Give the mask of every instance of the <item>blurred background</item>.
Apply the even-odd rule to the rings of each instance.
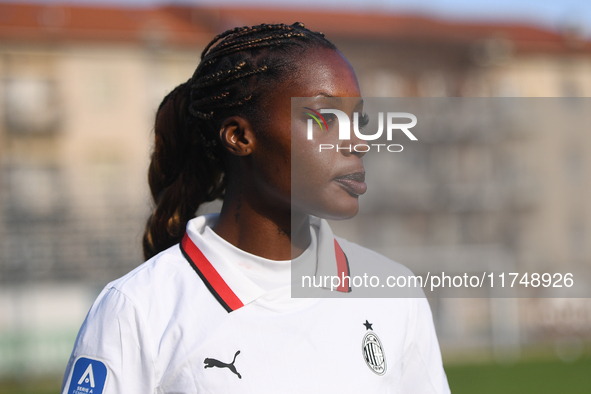
[[[518,4],[502,1],[367,1],[233,2],[150,2],[137,0],[104,2],[0,2],[0,393],[57,393],[77,332],[93,300],[105,284],[141,264],[141,238],[150,207],[146,176],[155,110],[166,93],[192,75],[204,46],[218,33],[239,25],[302,21],[312,30],[322,31],[345,54],[357,72],[363,94],[369,97],[591,97],[591,4],[584,1],[523,1]],[[429,174],[428,183],[444,188],[464,176],[482,190],[496,163],[511,160],[508,172],[493,185],[513,198],[511,203],[459,211],[453,201],[427,208],[419,204],[403,203],[394,206],[396,242],[412,260],[412,250],[431,251],[433,256],[445,255],[451,246],[467,259],[474,247],[496,247],[513,261],[528,261],[542,245],[546,259],[555,266],[571,261],[591,266],[591,132],[588,121],[575,130],[554,130],[561,138],[549,139],[532,131],[511,136],[515,152],[499,157],[493,144],[471,138],[440,138],[416,157],[416,169]],[[486,299],[444,299],[431,302],[452,392],[591,393],[591,305],[588,299],[526,299],[492,302]],[[552,177],[542,198],[534,198],[528,180]]]

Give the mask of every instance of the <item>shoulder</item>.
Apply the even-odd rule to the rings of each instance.
[[[383,269],[387,269],[387,272],[391,274],[402,275],[413,275],[413,272],[408,268],[402,264],[394,261],[389,258],[378,253],[372,250],[349,241],[340,237],[335,237],[335,238],[343,250],[351,265],[362,266],[366,269],[382,271]]]
[[[203,314],[211,313],[210,309],[215,309],[218,305],[205,285],[182,254],[178,244],[155,256],[124,276],[109,283],[100,294],[91,309],[89,316],[93,317],[94,325],[108,324],[114,320],[125,321],[133,325],[140,331],[152,338],[161,338],[171,327],[186,324],[185,320],[189,320],[193,317]]]
[[[347,258],[351,279],[352,289],[359,297],[398,298],[424,298],[424,293],[422,289],[423,281],[421,277],[416,275],[406,266],[376,252],[340,237],[334,237],[341,247]],[[355,284],[363,284],[358,286]]]
[[[163,251],[145,262],[124,276],[107,284],[106,289],[114,289],[128,296],[133,298],[137,291],[142,291],[147,286],[165,286],[173,284],[180,279],[182,279],[187,272],[193,271],[182,254],[178,244]]]
[[[159,315],[178,299],[177,295],[186,284],[191,273],[196,276],[182,255],[179,246],[175,245],[150,259],[122,277],[107,284],[97,298],[90,310],[83,328],[94,327],[101,327],[114,320],[132,322],[139,328],[143,326],[149,326],[148,321],[157,310]]]
[[[92,306],[80,330],[68,368],[69,372],[75,359],[82,355],[104,361],[112,371],[125,372],[131,364],[141,365],[142,371],[149,371],[152,375],[157,366],[172,359],[177,348],[186,344],[186,338],[196,341],[202,338],[204,329],[201,323],[206,315],[212,319],[227,314],[219,305],[202,281],[183,256],[177,244],[152,258],[124,276],[108,284],[99,295]],[[140,390],[130,390],[134,392],[149,392]],[[182,335],[188,331],[193,335]]]
[[[101,385],[105,392],[153,392],[157,379],[157,370],[158,346],[165,332],[165,326],[170,320],[170,315],[174,309],[168,310],[166,294],[170,294],[185,272],[182,263],[182,256],[177,245],[152,258],[124,276],[108,284],[99,295],[92,306],[80,330],[66,371],[64,388],[76,383],[84,371],[79,369],[89,363],[94,368],[101,368],[105,371]],[[111,374],[112,378],[106,379],[106,373]],[[134,377],[126,380],[122,377]]]

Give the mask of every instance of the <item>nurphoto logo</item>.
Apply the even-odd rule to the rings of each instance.
[[[367,120],[362,114],[362,120],[360,123],[360,116],[358,112],[354,112],[353,117],[353,131],[355,136],[359,139],[366,141],[374,141],[380,138],[386,129],[386,137],[388,141],[392,141],[394,133],[400,131],[404,133],[410,140],[415,141],[417,140],[416,136],[409,130],[417,125],[417,118],[414,114],[405,112],[378,112],[378,130],[373,134],[365,134],[361,133],[361,129],[367,124]],[[318,125],[321,131],[329,129],[326,119],[322,114],[331,114],[332,118],[336,117],[338,124],[339,140],[351,140],[351,122],[349,117],[345,112],[335,109],[321,109],[318,111],[308,107],[302,107],[306,110],[305,114],[311,117],[307,123],[307,140],[313,140],[314,130],[314,124]],[[374,148],[379,152],[381,147],[390,152],[402,152],[403,146],[399,144],[381,144],[373,143],[371,144],[357,144],[352,147],[342,147],[332,144],[319,144],[319,151],[328,150],[353,150],[356,152],[367,152]]]

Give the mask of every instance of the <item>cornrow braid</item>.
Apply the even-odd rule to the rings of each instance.
[[[219,71],[216,73],[209,75],[206,76],[201,79],[204,83],[215,79],[224,76],[224,74],[230,75],[239,71],[243,68],[246,63],[247,62],[243,61],[238,64],[233,68],[229,70],[223,70]]]
[[[234,35],[234,38],[238,38],[247,35],[253,35],[260,32],[267,30],[284,30],[289,29],[294,27],[305,28],[304,24],[300,22],[297,22],[290,26],[282,24],[262,24],[257,26],[249,27],[248,26],[238,27],[228,30],[225,32],[216,36],[203,50],[201,56],[201,60],[203,60],[206,54],[212,46],[216,44],[217,42],[230,35]]]
[[[266,71],[269,66],[265,65],[257,69],[245,72],[241,74],[236,73],[228,72],[223,73],[215,78],[212,78],[208,81],[196,83],[191,87],[194,89],[201,89],[218,83],[223,80],[226,83],[230,82],[234,80],[246,77]]]
[[[230,46],[231,45],[233,45],[249,41],[253,42],[255,41],[248,37],[236,37],[236,35],[232,41],[225,41],[217,46],[216,50],[220,51],[218,50],[224,49]],[[266,36],[268,37],[263,37],[258,40],[265,40],[272,39],[272,36]],[[290,34],[288,33],[284,33],[284,35]]]
[[[213,45],[214,45],[220,40],[232,34],[236,34],[240,35],[249,34],[252,30],[253,32],[254,28],[249,29],[249,28],[245,26],[243,27],[238,27],[228,30],[225,32],[214,37],[214,38],[204,49],[201,54],[201,60],[203,60],[205,55]]]
[[[257,121],[262,117],[260,101],[280,83],[288,79],[296,67],[296,59],[304,49],[316,47],[336,49],[322,34],[310,31],[301,23],[288,24],[265,24],[249,27],[237,27],[217,35],[203,50],[200,63],[190,79],[176,88],[165,97],[157,112],[154,131],[155,143],[148,174],[151,194],[155,207],[147,222],[143,240],[144,255],[146,259],[179,242],[184,234],[187,222],[194,217],[201,204],[223,197],[227,180],[226,157],[219,136],[219,131],[224,120],[231,116],[238,115],[246,118],[258,129]]]
[[[215,49],[219,50],[215,54],[215,56],[221,56],[230,54],[236,52],[238,52],[246,48],[250,48],[256,46],[266,46],[281,45],[281,39],[296,37],[303,37],[305,33],[297,32],[289,32],[265,37],[254,40],[246,38],[242,39],[238,39],[231,43],[225,44],[227,45],[221,44]]]
[[[199,100],[193,103],[194,107],[199,108],[199,107],[209,105],[215,102],[215,101],[219,101],[223,100],[229,96],[231,92],[224,92],[217,96],[209,97]]]

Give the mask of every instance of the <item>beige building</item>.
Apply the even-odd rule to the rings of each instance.
[[[215,34],[236,25],[301,21],[314,30],[323,31],[349,59],[358,75],[364,96],[372,97],[591,97],[591,43],[573,35],[519,24],[480,24],[446,22],[426,18],[396,15],[172,6],[146,9],[64,6],[0,3],[0,289],[0,356],[0,372],[26,365],[38,372],[59,370],[89,303],[101,286],[141,263],[140,245],[144,222],[150,209],[146,175],[154,111],[165,94],[192,74],[204,46]],[[388,217],[365,207],[366,218],[386,222],[391,238],[376,236],[363,219],[355,229],[344,224],[339,231],[408,265],[423,258],[469,262],[481,252],[519,268],[544,261],[549,267],[572,264],[591,266],[591,179],[591,136],[587,117],[568,130],[524,127],[511,134],[486,139],[471,135],[435,135],[412,156],[400,158],[399,176],[416,174],[416,180],[396,188],[396,199],[387,203]],[[571,333],[588,338],[591,312],[586,303],[529,301],[443,300],[433,302],[443,345],[499,346],[514,345]],[[560,325],[566,312],[582,317],[576,325]],[[32,289],[49,288],[45,297]],[[32,362],[29,354],[43,354]]]
[[[91,278],[99,284],[122,274],[142,261],[138,247],[143,223],[149,211],[149,200],[146,190],[146,173],[153,119],[157,105],[170,89],[191,75],[197,62],[203,44],[198,31],[157,10],[57,7],[0,4],[0,41],[0,96],[3,102],[0,126],[0,152],[2,171],[3,241],[2,277],[8,280]]]

